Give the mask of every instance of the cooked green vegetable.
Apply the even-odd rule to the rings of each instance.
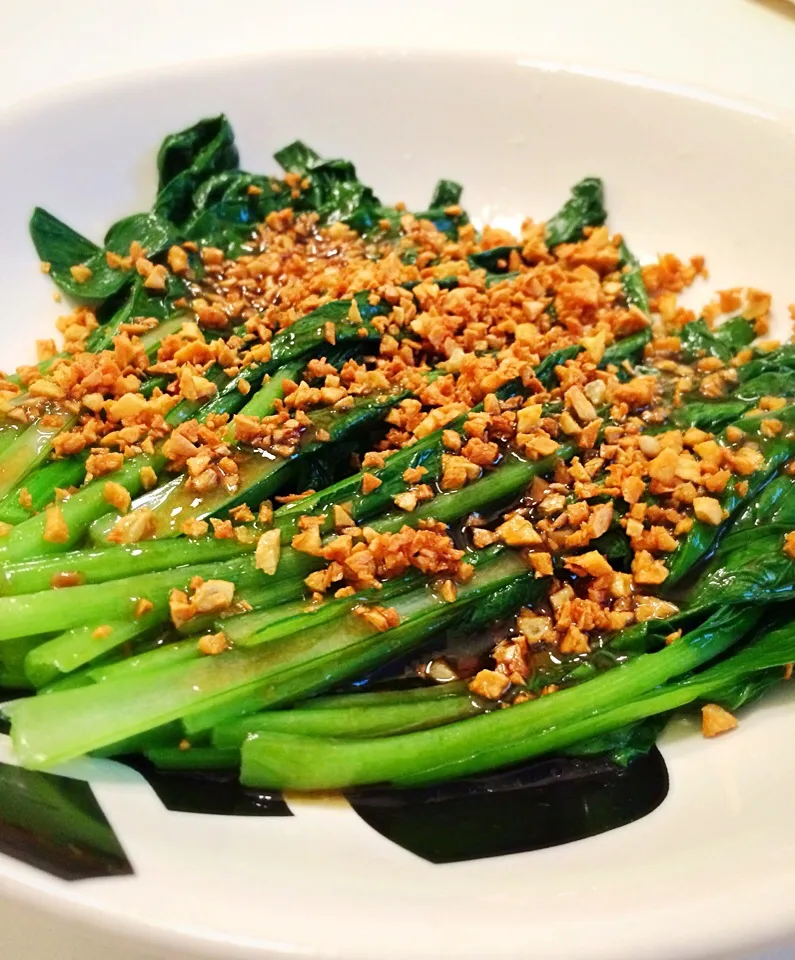
[[[694,669],[731,647],[758,622],[757,612],[730,609],[716,614],[696,631],[658,653],[644,655],[585,684],[545,698],[430,731],[366,741],[340,741],[299,737],[293,734],[262,732],[242,745],[242,780],[245,784],[305,790],[336,788],[383,781],[411,784],[463,776],[506,765],[614,728],[605,724],[600,715],[611,710],[622,715],[620,726],[649,714],[640,708],[625,718],[620,708],[668,681]]]
[[[34,244],[57,286],[84,304],[63,352],[0,382],[0,685],[33,692],[4,705],[18,761],[39,769],[86,754],[140,753],[163,770],[240,769],[244,785],[310,790],[386,782],[405,787],[480,774],[553,752],[602,757],[624,766],[650,749],[674,710],[701,705],[735,711],[771,691],[795,659],[795,632],[788,620],[795,582],[795,347],[754,345],[755,322],[741,315],[675,326],[651,311],[685,280],[647,267],[607,232],[602,180],[583,178],[545,226],[526,222],[519,236],[470,223],[457,182],[440,179],[425,211],[383,203],[348,160],[325,158],[299,140],[278,151],[279,177],[242,170],[231,125],[220,115],[166,137],[158,154],[158,188],[150,209],[118,221],[97,244],[37,207],[29,223]],[[643,279],[655,275],[651,301]]]
[[[586,226],[598,226],[604,223],[607,215],[604,205],[604,190],[602,180],[590,177],[582,180],[572,188],[571,197],[558,212],[546,223],[546,245],[551,248],[564,243],[570,243],[581,239],[583,230]]]
[[[494,709],[494,704],[468,695],[462,695],[416,704],[398,704],[387,706],[352,706],[348,708],[268,711],[219,725],[213,732],[212,741],[216,748],[239,748],[246,738],[275,731],[322,737],[366,738],[399,734],[439,726]]]
[[[231,716],[245,712],[249,702],[260,705],[281,700],[284,694],[282,687],[308,693],[323,688],[367,664],[385,643],[391,654],[415,646],[442,627],[468,616],[473,623],[486,622],[505,606],[505,587],[518,592],[517,598],[511,594],[507,610],[515,609],[524,598],[538,592],[537,583],[527,578],[523,562],[507,553],[485,563],[468,585],[461,588],[457,601],[445,604],[426,586],[395,599],[394,605],[401,617],[401,625],[379,638],[379,629],[352,615],[333,629],[308,630],[283,641],[171,666],[136,677],[14,702],[5,708],[20,736],[14,747],[25,764],[44,766],[103,747],[208,707],[231,709]],[[171,573],[169,578],[155,574],[167,588],[186,579]]]

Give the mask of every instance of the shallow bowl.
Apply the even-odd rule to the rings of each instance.
[[[617,830],[545,850],[446,864],[431,863],[375,831],[342,799],[286,799],[269,809],[266,800],[220,813],[171,810],[141,775],[113,761],[80,761],[55,772],[77,786],[55,791],[87,815],[94,799],[124,851],[114,875],[70,880],[54,873],[46,850],[35,855],[6,828],[0,859],[0,913],[8,957],[137,960],[142,958],[250,960],[294,956],[371,960],[494,958],[653,960],[737,956],[794,938],[795,836],[790,825],[795,772],[790,746],[795,736],[795,710],[784,694],[743,715],[738,732],[708,744],[685,722],[669,730],[661,747],[671,776],[668,797],[651,814]],[[326,155],[350,157],[381,196],[422,207],[440,175],[464,182],[466,207],[481,220],[513,225],[527,213],[541,220],[556,208],[572,183],[586,174],[605,178],[611,225],[625,235],[642,258],[664,251],[707,254],[713,288],[751,285],[774,292],[778,334],[789,336],[786,304],[795,298],[791,235],[795,214],[795,134],[791,120],[767,109],[646,80],[506,58],[383,54],[353,50],[201,64],[62,92],[46,101],[31,102],[0,118],[0,282],[7,301],[1,319],[4,365],[32,361],[32,340],[49,334],[58,312],[26,235],[31,207],[40,203],[94,239],[118,216],[148,206],[155,188],[153,154],[163,135],[221,110],[231,116],[248,169],[270,169],[273,149],[300,136]],[[2,790],[25,794],[26,784],[8,775]],[[44,795],[37,816],[61,817]],[[7,739],[2,737],[0,759],[13,763]],[[449,829],[479,829],[451,822]],[[509,836],[517,821],[502,824]]]

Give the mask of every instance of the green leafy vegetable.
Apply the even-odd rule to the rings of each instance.
[[[208,177],[221,172],[238,168],[239,157],[232,130],[227,118],[221,115],[200,122],[165,139],[159,151],[157,160],[159,176],[158,195],[155,204],[155,212],[179,225],[185,222],[193,211],[193,197],[195,192]]]
[[[572,189],[570,198],[558,212],[546,222],[546,246],[552,248],[560,244],[574,242],[581,239],[583,230],[586,226],[598,226],[604,223],[606,218],[603,183],[599,178],[588,177],[578,182]]]

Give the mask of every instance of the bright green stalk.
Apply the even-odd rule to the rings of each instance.
[[[621,280],[626,300],[630,305],[636,306],[648,315],[650,311],[648,296],[642,276],[640,263],[622,239],[619,249],[621,260],[622,273]]]
[[[0,422],[0,454],[3,454],[16,440],[25,428],[21,425],[12,421]]]
[[[204,537],[193,540],[186,538],[171,542],[147,541],[131,544],[72,551],[65,554],[6,564],[0,570],[0,596],[15,595],[47,590],[56,578],[63,574],[75,574],[81,584],[102,583],[156,571],[212,561],[221,562],[253,551],[255,544],[240,543],[236,540]]]
[[[191,736],[210,730],[222,722],[272,707],[285,705],[330,688],[347,679],[365,674],[379,665],[401,656],[441,630],[450,629],[463,633],[485,628],[512,614],[521,606],[540,601],[546,588],[545,581],[530,579],[523,570],[518,576],[503,576],[503,567],[515,561],[515,556],[509,555],[492,568],[483,571],[483,578],[461,589],[457,603],[433,607],[425,613],[377,636],[371,636],[293,666],[272,679],[241,692],[234,691],[221,695],[200,710],[185,715],[182,722],[186,735]]]
[[[180,330],[185,322],[191,318],[186,312],[181,311],[163,320],[155,327],[139,335],[139,341],[151,358],[155,356],[159,345],[165,337]],[[111,346],[111,338],[117,334],[122,324],[131,320],[130,306],[126,304],[101,332],[99,328],[95,333],[105,333],[113,326],[113,334],[103,338],[103,343],[91,344],[93,334],[85,348],[90,352],[96,353]],[[60,360],[72,360],[71,354],[63,352],[56,356],[40,362],[36,366],[43,375]],[[10,401],[9,406],[15,407],[28,403],[34,398],[26,392],[19,394]],[[9,379],[13,382],[20,383],[19,378],[15,376]]]
[[[9,492],[0,502],[0,521],[14,525],[23,523],[54,500],[56,488],[66,489],[79,485],[85,479],[85,466],[88,455],[88,450],[68,458],[50,460],[28,475]],[[23,487],[30,497],[30,506],[23,507],[19,500]]]
[[[123,580],[0,598],[0,640],[40,633],[43,626],[52,631],[61,631],[88,623],[95,625],[134,617],[138,599],[148,599],[156,610],[166,611],[171,589],[186,589],[192,577],[199,576],[205,579],[228,579],[239,587],[260,580],[264,575],[255,569],[253,557],[245,556],[219,564],[214,563],[189,566],[131,577]]]
[[[233,412],[243,404],[243,397],[237,386],[243,380],[256,384],[266,375],[326,344],[326,322],[335,322],[337,342],[350,341],[362,342],[357,333],[359,327],[348,321],[350,301],[338,301],[319,308],[280,333],[272,342],[272,355],[269,361],[244,368],[236,377],[230,379],[219,370],[212,370],[207,376],[221,384],[216,396],[204,404],[183,401],[171,410],[166,418],[172,426],[194,415],[203,420],[212,413]],[[52,544],[42,539],[44,517],[34,517],[20,524],[0,544],[0,561],[13,561],[65,551],[79,541],[91,523],[110,512],[111,506],[103,497],[104,482],[109,478],[97,478],[64,503],[63,508],[70,535],[66,543]],[[132,459],[110,478],[124,486],[135,499],[143,490],[140,474],[141,467],[150,466],[158,474],[167,462],[160,454],[154,456],[140,455]],[[359,307],[367,318],[381,309],[369,306],[366,295]],[[364,321],[369,337],[377,336],[377,332]]]
[[[139,335],[139,342],[151,357],[156,356],[157,350],[164,339],[168,336],[180,332],[186,322],[191,322],[195,319],[192,314],[185,311],[177,311],[159,322],[157,326]]]
[[[468,692],[468,684],[464,681],[450,681],[443,683],[436,683],[429,685],[381,690],[366,689],[361,692],[316,697],[301,703],[301,709],[318,709],[322,710],[356,706],[365,707],[417,703],[429,700],[436,700],[451,696],[459,696]]]
[[[316,558],[292,550],[284,560],[285,571],[289,568],[300,570],[298,575],[281,574],[282,562],[274,575],[262,575],[260,580],[242,587],[237,594],[237,600],[244,608],[250,607],[252,612],[297,605],[300,600],[305,600],[307,589],[304,583],[304,575],[315,567],[311,564]],[[228,617],[212,615],[198,616],[178,628],[178,632],[183,635],[191,635],[213,631],[226,631],[226,625],[247,614],[231,613]]]
[[[71,429],[77,421],[77,415],[61,413],[58,425],[45,425],[41,417],[31,424],[13,445],[0,455],[0,505],[5,497],[19,494],[23,483],[50,454],[53,448],[53,442],[58,435]],[[151,358],[155,355],[162,339],[181,328],[188,315],[179,313],[163,321],[156,327],[140,336],[140,342]],[[68,478],[67,482],[54,485],[67,487],[81,482],[85,475],[85,454],[68,458],[68,466],[61,469]],[[54,497],[52,485],[46,500],[40,496],[35,497],[33,507],[39,510]],[[12,405],[18,405],[30,398],[25,394],[12,400]]]
[[[26,656],[37,646],[45,642],[50,638],[51,634],[44,634],[10,640],[0,644],[0,686],[9,689],[28,689],[32,686],[25,672],[24,665]]]
[[[536,755],[538,736],[547,730],[563,730],[586,717],[627,704],[670,679],[694,669],[728,649],[753,627],[760,614],[754,610],[716,612],[704,625],[658,653],[643,655],[584,684],[506,709],[433,730],[370,741],[317,740],[282,734],[261,735],[243,745],[242,783],[303,790],[349,787],[355,784],[388,781],[406,783],[437,781],[479,773],[508,765]],[[598,731],[578,730],[579,740]]]
[[[74,689],[89,685],[94,682],[88,675],[89,668],[83,668],[65,675],[61,675],[54,681],[39,688],[35,691],[37,696],[47,695],[65,690]]]
[[[553,456],[537,461],[527,461],[518,457],[512,458],[477,480],[457,490],[438,493],[432,500],[422,503],[412,512],[393,511],[371,521],[368,525],[380,532],[394,532],[406,525],[415,527],[422,519],[434,519],[447,524],[491,504],[521,494],[533,478],[551,473],[559,460],[567,461],[577,452],[576,444],[562,444]]]
[[[213,730],[212,743],[215,748],[239,748],[246,738],[272,732],[285,732],[306,736],[364,738],[394,735],[440,726],[496,709],[498,704],[470,695],[461,695],[422,702],[374,706],[352,706],[347,708],[303,710],[299,709],[270,711],[223,724]]]
[[[38,466],[49,454],[52,448],[52,440],[62,432],[71,428],[77,421],[76,415],[61,414],[57,425],[45,425],[41,418],[32,423],[0,456],[0,498],[6,496],[24,477]]]
[[[279,457],[268,451],[253,451],[238,463],[238,484],[232,492],[222,484],[198,497],[187,485],[187,479],[183,474],[141,496],[133,503],[132,510],[147,509],[152,511],[158,539],[180,536],[182,524],[187,520],[226,514],[234,506],[245,503],[256,503],[271,496],[281,488],[287,471],[292,470],[293,463],[322,449],[326,443],[332,443],[376,419],[407,395],[407,391],[399,390],[389,395],[359,399],[349,410],[322,409],[309,414],[314,426],[304,436],[300,445],[290,457]],[[104,517],[91,528],[90,535],[99,544],[106,539],[114,522]],[[317,440],[317,432],[321,428],[331,436],[328,441]]]
[[[306,365],[303,358],[294,360],[275,371],[272,375],[240,410],[238,414],[247,416],[262,417],[272,414],[275,409],[276,401],[284,398],[284,390],[283,381],[296,379]],[[226,439],[231,442],[234,438],[234,427],[231,425]]]
[[[61,504],[61,509],[69,534],[66,541],[55,543],[43,539],[45,514],[37,515],[20,524],[0,541],[0,563],[12,563],[48,554],[64,553],[78,542],[91,522],[112,508],[103,495],[105,483],[110,479],[124,487],[134,496],[144,488],[141,473],[142,468],[148,466],[157,472],[165,463],[165,458],[158,454],[150,455],[142,454],[128,461],[117,471],[107,477],[101,477],[94,480]]]
[[[724,690],[741,679],[759,677],[765,672],[791,663],[795,657],[795,630],[791,624],[786,624],[781,628],[752,641],[747,647],[720,663],[684,680],[675,682],[614,709],[608,709],[577,721],[568,726],[551,726],[538,733],[533,743],[527,740],[528,758],[554,752],[632,724],[648,717],[666,713],[703,699],[719,699]]]
[[[649,717],[670,712],[703,698],[718,695],[724,685],[739,675],[739,670],[731,669],[733,659],[697,676],[690,682],[677,683],[612,709],[601,710],[568,725],[552,724],[526,737],[522,742],[522,758],[526,760],[563,750],[585,741],[623,728]],[[313,740],[305,735],[256,733],[253,740],[243,744],[242,754],[243,766],[241,781],[248,786],[273,786],[270,769],[263,769],[261,759],[267,750],[297,750],[302,762],[311,762],[311,756],[350,760],[359,745],[354,743],[351,750],[344,740]],[[795,656],[795,643],[790,635],[788,647],[776,656],[770,656],[766,664],[767,669],[790,662]],[[396,781],[397,786],[422,786],[432,781],[428,774],[411,775]],[[433,780],[446,778],[447,774],[433,774]],[[753,666],[755,672],[766,668]]]
[[[240,758],[240,753],[238,749],[226,750],[220,750],[210,747],[192,747],[188,749],[181,749],[177,747],[152,747],[144,751],[146,757],[159,769],[173,771],[197,771],[235,769],[239,766]]]
[[[356,522],[365,521],[393,507],[393,496],[407,490],[411,486],[402,479],[406,468],[422,466],[427,469],[423,482],[438,480],[441,474],[441,458],[444,451],[442,436],[444,430],[453,430],[462,433],[467,419],[465,415],[414,443],[390,455],[383,468],[365,471],[375,475],[382,482],[378,488],[365,495],[361,491],[363,470],[297,502],[283,506],[274,513],[274,525],[282,531],[282,541],[287,543],[296,531],[299,518],[304,515],[325,516],[322,532],[330,532],[333,528],[333,505],[342,503]],[[551,383],[556,365],[579,353],[580,347],[573,346],[556,351],[544,359],[536,369],[536,376],[543,382]],[[414,515],[415,521],[427,516],[435,516],[435,505],[444,510],[450,499],[444,495],[418,507]],[[616,349],[623,348],[629,357],[643,347],[645,339],[638,340],[628,337],[614,345]],[[529,477],[540,475],[554,463],[554,457],[530,465]],[[472,484],[461,490],[462,498],[473,497],[473,502],[479,501],[483,487],[476,492]],[[513,473],[506,464],[502,475],[507,483],[509,478],[519,479],[522,467],[517,467]],[[556,453],[556,457],[568,458],[572,455],[572,445],[564,444]],[[509,395],[516,385],[506,384],[505,389]],[[406,523],[411,524],[410,515],[406,515]],[[400,523],[395,519],[384,523]]]
[[[25,660],[25,673],[34,686],[41,687],[69,674],[124,644],[143,635],[159,622],[161,616],[155,611],[135,620],[112,621],[102,626],[97,637],[97,624],[73,627],[30,651]]]
[[[669,575],[665,583],[665,589],[669,590],[683,578],[701,558],[707,555],[724,531],[739,508],[754,499],[770,478],[795,452],[795,404],[776,411],[776,418],[784,423],[787,429],[775,437],[765,437],[762,431],[762,424],[768,415],[746,417],[732,424],[744,432],[747,440],[757,444],[763,457],[762,466],[749,476],[741,478],[733,474],[720,498],[721,505],[728,520],[718,526],[696,520],[691,530],[673,553],[669,563]],[[742,481],[747,484],[747,491],[741,494],[737,484]]]
[[[206,657],[137,676],[44,698],[37,698],[6,708],[16,716],[22,711],[22,735],[27,745],[30,732],[25,733],[24,713],[30,711],[40,719],[51,712],[53,704],[68,711],[68,729],[60,728],[68,735],[62,740],[50,732],[48,745],[43,744],[42,762],[48,763],[65,758],[60,752],[68,750],[74,755],[103,747],[162,725],[214,700],[221,694],[235,693],[293,666],[378,633],[363,620],[346,624],[346,630],[311,632],[284,643],[264,645],[245,652],[235,650],[216,657]],[[419,606],[427,605],[427,596],[419,598]],[[89,716],[95,716],[93,725],[86,722]],[[24,753],[29,746],[21,746]]]
[[[515,583],[535,585],[539,582],[528,579],[523,561],[514,555],[505,552],[477,572],[469,583],[461,587],[455,603],[443,603],[426,587],[395,600],[393,605],[401,617],[401,626],[380,634],[361,618],[352,617],[336,630],[308,631],[288,641],[242,650],[234,650],[217,656],[177,665],[137,677],[10,703],[4,709],[11,718],[16,754],[25,765],[42,767],[100,748],[160,726],[195,710],[228,700],[230,696],[261,688],[264,682],[290,670],[302,672],[320,658],[337,659],[342,651],[367,641],[377,649],[390,635],[402,637],[404,644],[420,642],[441,625],[461,617],[461,612],[477,608],[478,613],[489,610],[490,594],[498,593],[501,585]],[[355,671],[359,663],[350,662],[347,669]]]
[[[350,597],[327,600],[319,604],[311,604],[303,597],[297,601],[278,604],[228,618],[220,618],[214,622],[215,628],[224,632],[230,641],[239,646],[254,646],[298,633],[305,629],[313,629],[343,617],[359,605],[372,602],[386,606],[392,599],[420,586],[424,580],[418,571],[411,571],[403,577],[384,583],[380,590],[369,590]]]
[[[369,302],[369,292],[365,291],[355,295],[361,322],[350,320],[351,300],[332,301],[318,308],[279,333],[271,342],[271,357],[269,361],[244,367],[206,406],[207,414],[218,412],[223,409],[224,400],[231,394],[239,393],[238,388],[240,382],[245,380],[253,384],[259,383],[264,376],[300,357],[308,357],[316,351],[328,348],[326,325],[330,322],[335,326],[335,342],[337,346],[348,343],[352,345],[380,339],[380,333],[371,325],[372,318],[388,312],[387,308],[381,305],[372,306]],[[360,329],[365,329],[366,336],[362,338]]]
[[[198,659],[202,656],[198,647],[198,641],[194,636],[187,639],[171,642],[132,656],[118,662],[94,667],[90,669],[88,675],[93,682],[102,683],[121,680],[134,676],[139,676],[150,671],[158,672],[165,667]]]

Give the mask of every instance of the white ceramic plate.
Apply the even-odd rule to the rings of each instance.
[[[671,777],[670,795],[654,813],[622,829],[543,851],[441,866],[423,861],[368,828],[343,801],[288,800],[293,817],[228,817],[168,812],[142,777],[113,762],[80,762],[60,772],[89,782],[134,868],[134,875],[69,882],[0,854],[3,934],[8,957],[71,960],[210,957],[228,960],[304,955],[351,960],[418,960],[422,958],[588,958],[592,960],[657,960],[736,955],[795,937],[795,834],[792,830],[794,708],[782,697],[744,715],[738,732],[709,744],[688,727],[668,732],[663,749]],[[57,311],[26,236],[26,220],[37,202],[95,238],[119,215],[149,206],[154,187],[153,152],[163,135],[220,110],[228,113],[238,133],[245,166],[269,170],[272,150],[300,136],[327,155],[349,156],[382,196],[422,206],[437,176],[464,182],[466,206],[484,219],[512,221],[525,212],[543,218],[557,206],[572,182],[589,173],[607,182],[610,221],[642,256],[666,250],[707,253],[714,287],[747,284],[771,290],[777,298],[780,332],[786,331],[786,304],[795,298],[791,231],[795,216],[795,131],[787,118],[697,93],[513,60],[353,53],[226,62],[72,91],[19,109],[0,122],[0,283],[6,303],[0,319],[5,361],[28,361],[34,336],[48,336]]]

